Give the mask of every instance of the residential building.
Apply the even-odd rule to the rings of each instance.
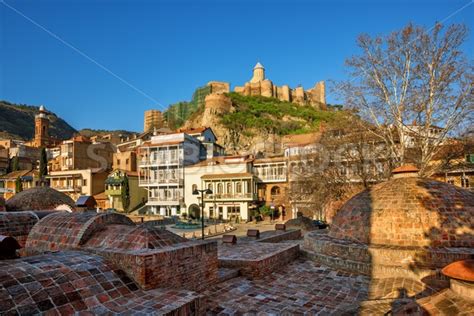
[[[10,161],[9,154],[9,150],[6,148],[0,145],[0,175],[6,174],[8,172]]]
[[[196,138],[181,132],[152,136],[150,141],[139,147],[139,186],[146,189],[148,193],[147,204],[147,212],[154,214],[159,214],[165,216],[172,216],[179,215],[184,205],[184,170],[185,166],[197,163],[200,159],[203,149],[201,142]]]
[[[289,207],[288,192],[288,166],[287,168],[288,161],[285,157],[279,156],[281,157],[273,157],[258,159],[254,159],[253,166],[254,174],[259,178],[258,191],[259,200],[264,202],[268,206],[273,207],[279,210],[284,219],[288,218],[286,207]]]
[[[205,160],[203,159],[208,159],[213,157],[225,155],[225,149],[221,145],[217,144],[217,138],[211,128],[207,127],[200,127],[202,128],[197,128],[179,129],[178,132],[182,132],[194,137],[200,141],[204,148],[201,152],[200,159]]]
[[[108,207],[115,209],[121,212],[130,212],[146,202],[147,198],[147,192],[144,188],[139,186],[139,178],[137,172],[118,170],[114,170],[109,175],[105,181],[105,190],[104,194],[108,197]],[[129,205],[125,210],[123,206],[122,194],[125,177],[127,177],[129,190]]]
[[[109,173],[99,168],[96,169],[88,168],[86,169],[70,170],[56,171],[50,172],[47,178],[50,179],[50,187],[55,189],[68,195],[74,200],[76,200],[82,195],[95,195],[104,191],[104,185]]]
[[[185,167],[185,189],[184,196],[188,214],[196,218],[200,217],[200,212],[201,196],[192,194],[197,189],[211,189],[214,193],[210,195],[205,195],[205,204],[204,215],[206,218],[231,219],[241,219],[246,220],[250,218],[252,210],[256,209],[258,203],[258,199],[256,185],[259,181],[252,173],[252,164],[253,158],[247,155],[245,156],[223,156],[211,158],[189,166]]]
[[[3,190],[3,197],[7,200],[12,197],[17,193],[16,186],[17,179],[20,179],[22,186],[22,190],[24,190],[38,186],[38,180],[39,182],[38,172],[30,169],[31,170],[22,170],[14,171],[4,175],[0,176],[0,186]]]
[[[130,151],[125,151],[121,152],[119,151],[113,154],[113,170],[123,170],[133,172],[137,172],[138,168],[137,161],[137,154],[136,150],[128,150]]]
[[[258,178],[253,174],[249,172],[245,173],[232,173],[212,174],[201,176],[203,187],[211,189],[214,194],[204,195],[205,211],[211,217],[215,216],[220,219],[237,220],[248,220],[252,217],[251,210],[256,208],[258,200],[257,189]]]
[[[80,135],[64,141],[60,144],[60,156],[56,158],[56,160],[51,163],[51,171],[75,170],[93,168],[91,169],[99,168],[106,170],[110,170],[112,166],[112,158],[115,151],[111,143],[107,142],[101,143],[94,143],[88,138]]]

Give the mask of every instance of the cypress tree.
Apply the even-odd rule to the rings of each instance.
[[[40,179],[43,179],[48,173],[47,162],[48,164],[46,149],[43,147],[41,150],[40,162],[39,167],[39,175]]]
[[[130,204],[130,200],[129,183],[128,178],[126,174],[124,174],[124,178],[122,184],[121,196],[123,209],[125,213],[128,209]]]
[[[16,193],[22,192],[23,190],[22,182],[20,177],[17,177],[16,181],[15,182],[15,189]]]

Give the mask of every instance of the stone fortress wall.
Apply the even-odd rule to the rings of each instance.
[[[282,101],[291,102],[301,105],[309,105],[322,110],[326,110],[325,87],[325,82],[321,81],[315,84],[313,88],[306,90],[300,86],[292,89],[287,85],[278,86],[273,84],[271,80],[265,78],[265,68],[259,63],[253,68],[253,76],[249,82],[246,82],[244,86],[238,86],[233,90],[237,93],[247,96],[259,96],[276,98]],[[228,113],[231,109],[231,99],[224,94],[230,92],[230,84],[226,82],[212,81],[207,84],[211,89],[212,93],[206,96],[205,101],[205,115]]]

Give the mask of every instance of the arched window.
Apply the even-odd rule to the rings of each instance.
[[[171,191],[167,189],[163,191],[165,192],[164,193],[165,199],[167,199],[171,198]]]
[[[192,187],[192,192],[196,191],[197,189],[197,184],[193,184]]]
[[[228,182],[226,186],[226,190],[227,192],[225,193],[229,194],[232,194],[232,183],[230,182]]]
[[[222,183],[218,183],[217,186],[217,192],[218,194],[222,194],[223,192],[223,185]]]
[[[241,182],[237,182],[236,185],[236,193],[242,193],[242,184]]]
[[[213,186],[212,183],[209,183],[207,187],[208,189],[212,191],[213,190]]]
[[[280,195],[280,187],[276,186],[272,187],[271,191],[271,195],[273,196]]]

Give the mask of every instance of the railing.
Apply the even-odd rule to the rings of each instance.
[[[286,175],[258,175],[258,178],[262,180],[263,181],[286,181],[287,177]]]
[[[149,196],[148,201],[153,202],[179,202],[180,200],[180,198],[178,197],[150,197]]]
[[[58,191],[81,191],[82,187],[80,186],[56,186],[52,185],[52,187]]]
[[[177,184],[182,185],[184,184],[184,180],[182,179],[140,179],[139,181],[139,185],[150,185],[169,184]]]
[[[170,165],[181,164],[183,163],[183,159],[142,159],[139,161],[141,166],[154,165]]]
[[[205,200],[210,201],[214,200],[214,199],[218,200],[227,199],[257,199],[257,194],[253,193],[240,193],[230,194],[226,193],[228,194],[221,194],[205,195],[204,198]]]

